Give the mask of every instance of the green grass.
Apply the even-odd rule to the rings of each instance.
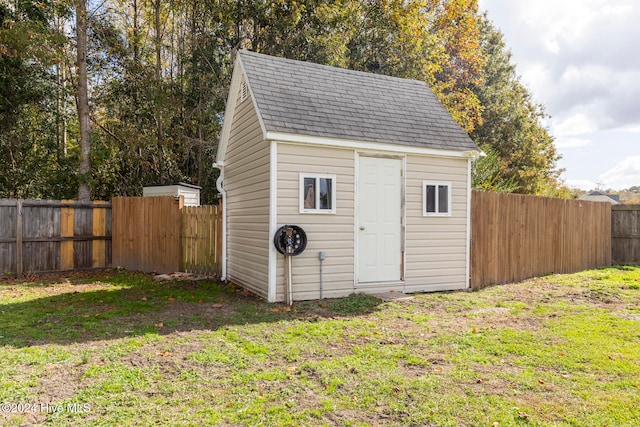
[[[459,292],[417,295],[412,299],[384,303],[370,296],[356,295],[343,299],[296,303],[293,308],[268,304],[237,287],[208,281],[157,283],[145,275],[110,271],[91,277],[80,274],[39,283],[0,282],[0,402],[37,405],[35,411],[0,413],[0,425],[64,425],[379,426],[640,426],[640,267],[615,267],[565,275],[553,275],[471,293]]]

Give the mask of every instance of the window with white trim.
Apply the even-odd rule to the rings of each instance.
[[[451,182],[441,182],[423,181],[423,216],[451,216]]]
[[[336,176],[329,174],[314,174],[300,173],[300,193],[299,195],[300,213],[312,213],[335,214],[336,196]]]

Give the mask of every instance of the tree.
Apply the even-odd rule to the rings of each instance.
[[[76,0],[76,37],[77,61],[76,65],[77,69],[77,84],[76,101],[79,125],[80,129],[80,155],[78,200],[82,202],[89,202],[91,199],[90,187],[91,171],[91,157],[90,125],[88,95],[87,66],[87,23],[86,0]]]
[[[554,139],[542,125],[541,121],[545,116],[544,108],[532,101],[530,92],[521,82],[511,61],[511,54],[505,45],[502,34],[494,27],[485,14],[480,17],[481,35],[481,47],[487,60],[482,71],[483,77],[481,81],[470,85],[470,89],[476,94],[483,107],[482,118],[483,124],[475,129],[470,135],[480,148],[490,155],[476,161],[475,167],[478,171],[488,168],[487,162],[499,166],[499,173],[493,175],[491,180],[487,182],[482,180],[484,175],[476,173],[473,185],[477,188],[496,188],[519,193],[562,196],[568,197],[570,192],[559,183],[560,170],[555,166],[560,157],[554,146]]]
[[[487,60],[486,54],[481,47],[481,35],[482,29],[479,23],[477,0],[454,0],[450,1],[430,0],[431,7],[435,10],[433,33],[435,32],[444,48],[446,60],[441,62],[436,70],[433,90],[452,115],[454,119],[466,132],[470,133],[483,123],[481,99],[469,88],[482,82],[483,68]]]
[[[472,169],[472,181],[474,188],[481,190],[498,192],[511,193],[515,192],[520,188],[515,181],[515,177],[505,177],[503,174],[503,164],[499,152],[489,147],[482,157],[475,160]]]
[[[433,12],[428,9],[428,4],[422,1],[380,0],[381,1],[361,2],[358,7],[359,22],[353,22],[356,32],[347,44],[348,52],[349,68],[370,72],[425,81],[431,87],[435,82],[435,72],[442,68],[442,63],[447,60],[443,45],[429,24]]]
[[[53,21],[66,11],[51,1],[38,1],[22,0],[11,4],[7,2],[0,3],[0,197],[60,197],[71,198],[75,190],[75,176],[68,173],[74,169],[73,159],[64,156],[63,148],[56,138],[58,134],[57,120],[66,113],[66,103],[58,104],[59,87],[53,70],[59,70],[66,38]]]
[[[97,9],[86,15],[87,0],[18,0],[15,8],[0,4],[0,78],[0,128],[0,195],[69,198],[76,194],[82,199],[141,194],[143,185],[165,181],[186,181],[203,186],[203,202],[214,202],[216,171],[212,169],[236,52],[240,47],[273,55],[424,81],[428,84],[456,120],[488,154],[474,165],[474,183],[481,188],[542,194],[559,193],[557,156],[551,135],[539,124],[544,112],[519,81],[499,32],[477,10],[477,0],[280,0],[268,1],[230,0],[104,0],[91,5]],[[68,3],[76,7],[76,58],[71,37],[64,34],[72,14],[61,5]],[[77,115],[68,111],[75,101]]]
[[[354,15],[360,18],[359,22],[354,22],[355,34],[348,43],[349,68],[423,81],[431,87],[436,95],[452,115],[456,122],[469,133],[481,122],[481,106],[476,94],[469,90],[469,85],[479,81],[484,60],[479,45],[480,32],[477,23],[477,0],[444,1],[440,0],[379,0],[359,3],[358,12]]]

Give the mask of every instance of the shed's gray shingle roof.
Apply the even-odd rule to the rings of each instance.
[[[477,150],[476,145],[453,119],[424,82],[338,68],[274,57],[243,50],[239,52],[245,74],[267,131],[282,132],[305,135],[330,137],[461,151]]]

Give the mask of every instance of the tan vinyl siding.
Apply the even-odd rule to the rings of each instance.
[[[406,265],[405,292],[417,292],[466,288],[466,248],[467,184],[467,159],[443,158],[409,155],[406,162]],[[422,181],[452,182],[452,215],[448,217],[423,217]]]
[[[267,297],[269,237],[269,200],[270,150],[269,143],[263,140],[262,130],[250,97],[240,103],[239,92],[228,144],[225,162],[225,176],[224,185],[227,192],[227,279],[241,285],[264,297]]]
[[[292,258],[294,300],[315,299],[319,297],[319,251],[326,251],[326,258],[323,264],[323,297],[332,297],[348,295],[354,291],[354,170],[355,154],[352,149],[342,149],[278,143],[278,212],[278,226],[289,224],[300,225],[305,231],[308,238],[308,244],[304,253]],[[324,174],[336,174],[336,214],[299,214],[299,173]],[[284,300],[284,257],[278,253],[276,274],[277,280],[277,300]]]

